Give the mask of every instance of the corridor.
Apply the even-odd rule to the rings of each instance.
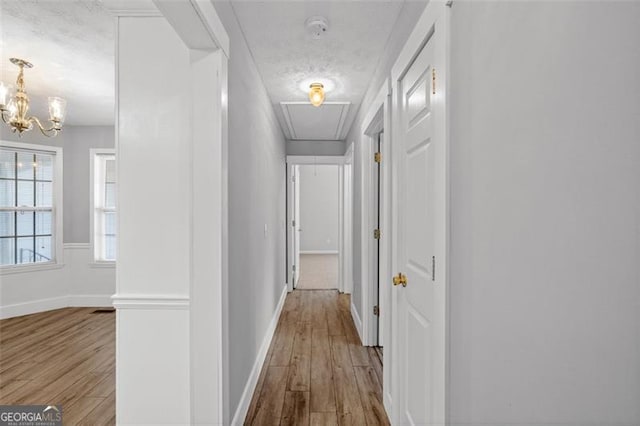
[[[362,346],[349,310],[350,296],[330,290],[296,290],[288,295],[273,339],[259,378],[253,398],[244,425],[388,425],[389,421],[382,404],[382,364],[374,349]]]

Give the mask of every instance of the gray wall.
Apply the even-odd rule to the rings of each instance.
[[[4,140],[61,147],[63,148],[63,243],[90,243],[90,148],[114,148],[115,142],[114,126],[65,126],[60,134],[52,139],[44,136],[36,129],[24,134],[21,138],[11,132],[3,123],[0,129],[0,138]]]
[[[383,56],[380,61],[376,72],[371,81],[359,110],[346,138],[346,146],[354,142],[353,184],[354,188],[353,233],[353,288],[352,299],[361,319],[363,314],[361,283],[361,219],[362,215],[361,206],[362,195],[361,190],[362,181],[361,176],[362,170],[360,161],[363,135],[360,133],[364,117],[385,80],[390,77],[391,68],[425,7],[426,1],[405,1],[393,31],[387,43]]]
[[[285,141],[264,86],[229,3],[224,1],[213,3],[230,37],[229,90],[229,288],[228,296],[229,328],[229,404],[231,417],[235,412],[285,284],[285,206],[286,196]],[[266,237],[263,230],[266,224],[267,228]]]
[[[286,146],[286,151],[287,155],[311,155],[315,156],[334,155],[340,156],[344,155],[346,148],[345,141],[314,141],[288,140]]]
[[[452,424],[557,424],[640,425],[640,161],[640,4],[636,2],[454,2],[452,13],[451,128],[451,368],[450,406]]]
[[[339,167],[334,165],[301,165],[299,178],[300,184],[300,226],[302,230],[300,238],[300,245],[301,251],[338,251],[339,235]]]

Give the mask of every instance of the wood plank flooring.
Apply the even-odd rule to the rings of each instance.
[[[320,426],[341,425],[390,425],[382,403],[382,362],[375,349],[362,346],[350,313],[350,300],[348,295],[339,294],[333,290],[296,290],[288,295],[270,348],[260,375],[244,425],[271,425],[315,425]]]
[[[97,308],[67,308],[42,313],[0,320],[0,405],[21,404],[62,405],[64,425],[115,425],[115,313],[93,313]]]

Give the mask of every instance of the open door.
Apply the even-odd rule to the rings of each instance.
[[[424,46],[411,56],[416,59],[408,63],[398,78],[394,106],[394,154],[397,180],[394,185],[398,197],[394,214],[394,233],[397,237],[397,249],[393,254],[396,316],[394,330],[397,334],[398,398],[394,401],[397,424],[406,425],[445,424],[446,336],[446,292],[447,190],[446,182],[447,162],[445,84],[439,77],[445,75],[445,36],[442,21],[436,19]]]

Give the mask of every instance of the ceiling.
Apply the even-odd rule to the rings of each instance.
[[[404,4],[405,0],[306,0],[270,1],[232,0],[230,4],[242,30],[266,87],[286,138],[305,140],[343,140],[350,128],[394,28]],[[68,100],[67,125],[114,125],[114,62],[115,30],[114,20],[103,4],[109,0],[0,0],[0,80],[14,84],[18,69],[8,61],[10,57],[18,57],[31,61],[35,68],[26,70],[25,79],[33,113],[46,118],[46,96],[60,96]],[[329,23],[329,29],[322,39],[315,40],[305,31],[305,19],[315,15],[325,16]],[[313,81],[323,81],[327,87],[326,104],[319,108],[312,108],[308,103],[307,87]]]
[[[33,63],[34,68],[25,70],[26,88],[31,100],[31,111],[42,118],[48,117],[46,96],[59,96],[68,100],[66,125],[114,125],[114,65],[115,27],[113,17],[106,11],[101,0],[0,0],[0,79],[6,83],[15,84],[18,68],[9,62],[10,57],[23,58]]]
[[[231,4],[274,106],[284,132],[289,139],[341,140],[345,138],[382,55],[403,5],[403,0],[334,1],[254,1],[234,0]],[[325,97],[327,102],[350,102],[346,117],[336,112],[336,106],[327,105],[317,108],[302,104],[280,105],[284,102],[308,102],[307,85],[316,80],[330,84]],[[305,30],[305,19],[316,15],[324,16],[329,21],[329,30],[320,40],[313,39]],[[315,132],[310,130],[334,129],[341,127],[339,134],[334,131]],[[292,128],[305,130],[295,134],[290,133]]]

